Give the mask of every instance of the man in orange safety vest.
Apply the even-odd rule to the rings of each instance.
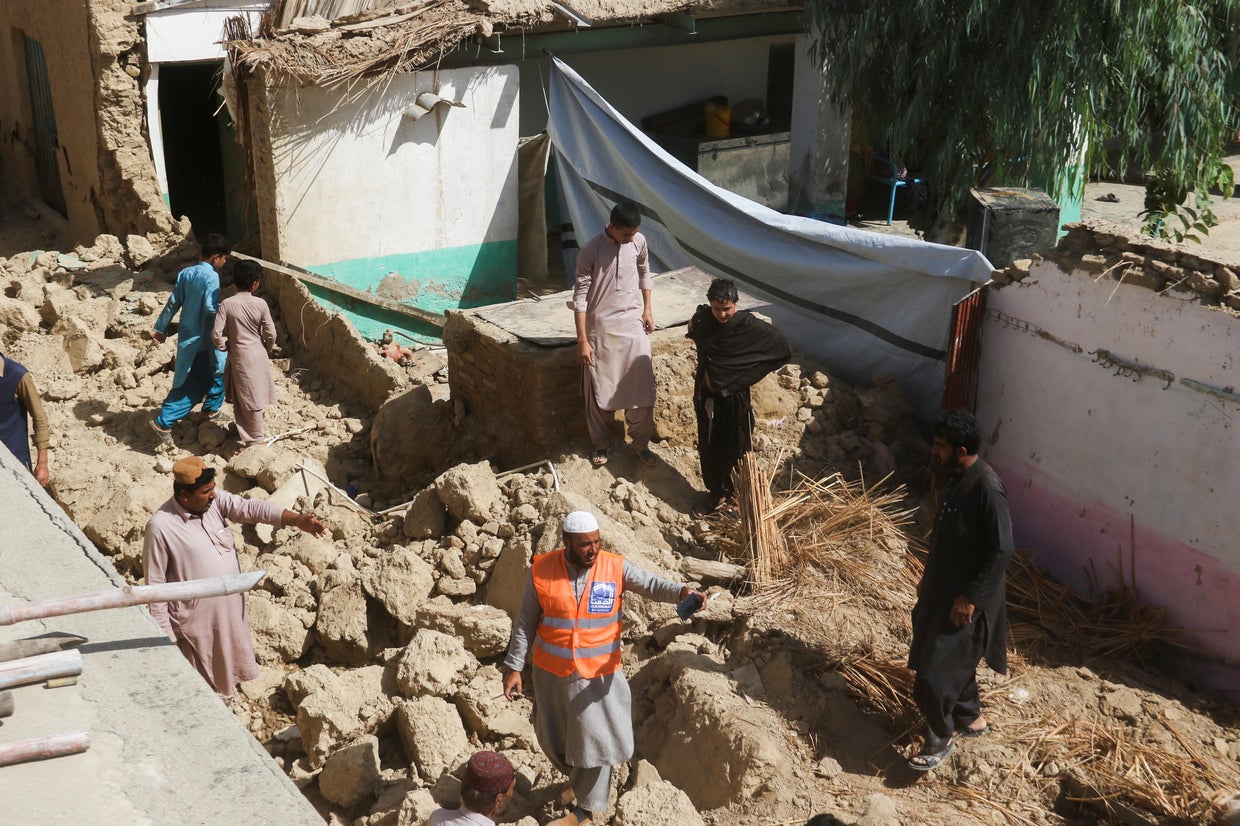
[[[630,690],[621,668],[621,613],[623,593],[630,590],[655,601],[678,602],[695,596],[699,606],[705,604],[706,596],[688,585],[680,585],[631,565],[620,555],[601,550],[599,525],[591,513],[575,510],[563,522],[563,548],[535,558],[505,660],[504,693],[511,701],[520,698],[523,688],[522,674],[532,649],[535,733],[546,756],[568,777],[559,799],[570,811],[547,826],[581,826],[608,806],[612,768],[633,756],[633,737]]]

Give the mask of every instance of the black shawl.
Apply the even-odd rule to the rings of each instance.
[[[770,324],[754,316],[750,311],[740,310],[725,324],[720,324],[713,315],[709,306],[700,304],[690,322],[686,336],[696,344],[698,356],[698,382],[704,372],[709,377],[710,387],[718,395],[726,396],[751,386],[790,360],[791,352],[784,336]]]

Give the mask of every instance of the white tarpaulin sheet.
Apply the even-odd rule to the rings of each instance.
[[[952,305],[991,277],[992,266],[976,251],[843,227],[779,213],[714,185],[680,163],[620,115],[570,67],[554,58],[550,84],[549,129],[556,152],[559,179],[577,237],[583,242],[606,226],[611,207],[620,199],[639,205],[654,272],[695,265],[714,275],[735,278],[743,289],[773,303],[766,311],[798,350],[849,380],[868,382],[889,374],[899,379],[918,415],[934,417],[940,403]]]

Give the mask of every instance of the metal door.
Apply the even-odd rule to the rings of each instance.
[[[980,287],[954,305],[951,320],[951,331],[948,345],[946,377],[942,402],[942,410],[961,408],[975,413],[981,350],[982,326],[985,314],[986,287]]]
[[[57,155],[59,148],[55,116],[44,51],[39,41],[25,35],[24,39],[27,75],[35,133],[35,158],[37,175],[42,199],[61,214],[68,217],[61,182]]]

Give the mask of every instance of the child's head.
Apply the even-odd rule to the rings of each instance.
[[[239,291],[251,292],[258,288],[262,275],[262,268],[257,262],[250,260],[240,260],[235,266],[233,271],[234,283]]]
[[[622,244],[630,242],[637,233],[641,220],[640,210],[636,205],[630,202],[618,202],[611,211],[608,228],[609,233],[616,242]]]
[[[222,268],[231,252],[231,246],[227,238],[217,233],[208,233],[205,238],[201,250],[201,260],[210,264],[218,271]]]

